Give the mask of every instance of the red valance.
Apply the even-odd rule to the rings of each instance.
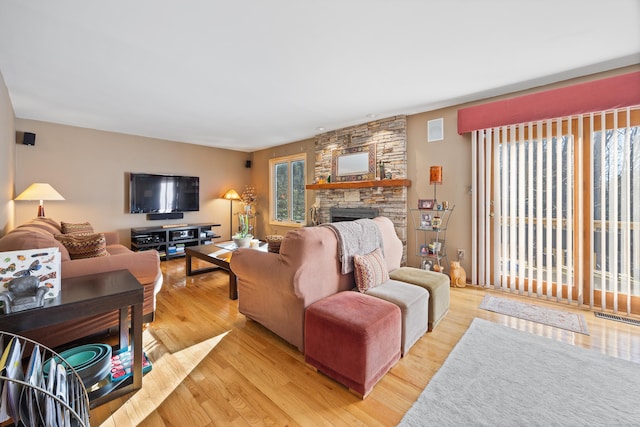
[[[458,110],[458,133],[462,134],[475,130],[534,121],[607,110],[636,105],[640,105],[640,71],[571,86],[465,108]]]

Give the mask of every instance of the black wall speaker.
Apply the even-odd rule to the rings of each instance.
[[[31,145],[31,146],[35,145],[35,141],[36,135],[35,133],[25,132],[24,133],[22,144],[27,145]]]
[[[250,160],[246,160],[245,165],[246,168],[251,168],[252,164],[252,161]]]
[[[172,212],[170,213],[151,213],[147,214],[147,219],[150,220],[155,220],[176,219],[181,219],[184,217],[183,213],[179,212]]]

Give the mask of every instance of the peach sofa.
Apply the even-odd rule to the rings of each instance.
[[[163,281],[158,251],[134,252],[119,243],[118,233],[112,232],[105,232],[108,256],[79,259],[71,259],[68,250],[54,236],[61,233],[61,224],[49,218],[36,218],[16,228],[0,238],[0,252],[55,247],[59,248],[61,255],[61,273],[62,279],[97,273],[128,269],[144,287],[143,315],[145,323],[153,320],[155,309],[155,297],[162,285]],[[117,311],[68,322],[52,327],[26,332],[23,335],[36,340],[50,347],[55,347],[92,334],[101,332],[118,325]]]
[[[241,313],[266,327],[302,351],[304,350],[304,321],[306,308],[313,303],[338,292],[350,290],[355,287],[354,273],[342,274],[338,253],[337,237],[329,227],[305,227],[287,233],[280,246],[279,254],[239,248],[232,256],[230,266],[238,281],[238,306]],[[396,234],[393,223],[388,218],[380,217],[374,219],[378,226],[383,240],[385,261],[389,272],[400,269],[403,249],[402,243]]]

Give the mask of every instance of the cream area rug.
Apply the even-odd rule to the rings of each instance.
[[[586,320],[584,315],[545,307],[490,295],[486,295],[482,301],[479,307],[486,310],[519,318],[587,335],[589,335]]]
[[[630,426],[640,424],[640,405],[637,400],[640,393],[640,364],[600,354],[596,351],[585,349],[476,318],[414,404],[400,422],[399,426]]]

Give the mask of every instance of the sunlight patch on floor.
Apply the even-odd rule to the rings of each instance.
[[[100,426],[114,426],[137,425],[143,421],[171,395],[174,391],[192,371],[220,342],[230,331],[224,333],[187,348],[175,353],[166,352],[157,360],[152,360],[153,368],[143,379],[143,387],[139,390],[108,418]],[[149,332],[144,331],[145,353],[150,354],[152,349],[160,344]]]

